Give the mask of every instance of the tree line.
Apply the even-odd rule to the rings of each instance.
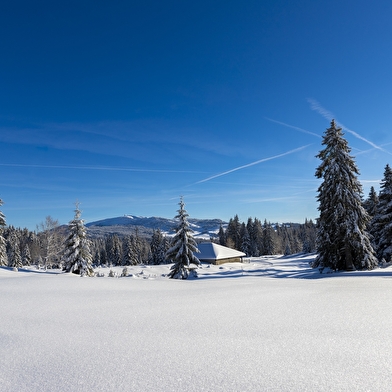
[[[248,257],[258,257],[263,255],[267,255],[305,253],[315,252],[316,248],[316,226],[311,219],[306,219],[304,224],[293,223],[273,224],[266,220],[262,223],[258,218],[248,218],[247,222],[240,222],[238,215],[236,215],[229,220],[226,230],[221,227],[218,234],[218,244],[225,246],[244,252]]]
[[[290,224],[274,225],[266,221],[262,222],[257,218],[249,218],[246,224],[239,221],[238,215],[229,220],[227,228],[220,227],[218,236],[209,240],[225,246],[242,251],[249,257],[273,254],[289,254],[303,252],[315,252],[316,233],[315,224],[310,220],[305,220],[305,224]],[[3,214],[3,222],[0,239],[0,265],[19,268],[32,265],[45,269],[62,268],[66,257],[67,239],[71,230],[69,226],[60,226],[58,221],[49,216],[37,226],[37,231],[31,231],[26,228],[21,229],[5,225],[5,219]],[[171,245],[171,236],[167,236],[159,229],[154,229],[151,237],[141,236],[137,227],[131,235],[121,236],[114,234],[91,238],[87,235],[89,229],[85,228],[92,260],[92,266],[128,266],[142,264],[158,265],[171,262],[167,256],[167,252]],[[80,210],[77,209],[77,220],[80,220]]]

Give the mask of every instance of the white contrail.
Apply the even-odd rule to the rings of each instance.
[[[217,174],[197,182],[195,184],[206,182],[215,178],[223,176],[242,169],[259,164],[260,163],[279,158],[299,151],[304,149],[311,145],[312,144],[308,144],[308,145],[303,146],[286,152],[281,154],[266,158],[238,167],[227,171],[222,173]]]
[[[287,124],[283,122],[278,121],[267,117],[263,117],[267,120],[284,126],[297,130],[301,132],[315,136],[319,138],[321,138],[321,136],[317,134],[310,131],[305,130],[301,128]]]
[[[171,170],[148,169],[134,168],[107,167],[91,166],[73,166],[51,165],[24,164],[0,163],[0,166],[17,167],[43,168],[54,169],[62,169],[85,170],[92,170],[115,171],[120,171],[143,172],[147,172],[168,173],[204,173],[200,171]]]
[[[334,115],[326,109],[319,104],[319,102],[311,98],[306,99],[309,103],[311,107],[311,109],[317,112],[330,121],[333,119],[335,119],[336,124],[350,133],[354,136],[370,145],[374,148],[387,153],[392,154],[390,153],[381,147],[372,142],[360,135],[356,132],[351,130],[338,121]]]

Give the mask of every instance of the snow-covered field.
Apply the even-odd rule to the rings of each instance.
[[[48,271],[0,269],[0,391],[296,391],[392,391],[392,267],[368,272],[322,274],[308,267],[313,255],[294,257],[265,257],[242,264],[236,263],[219,266],[202,265],[197,279],[184,281],[166,279],[169,266],[145,266],[129,267],[130,277],[108,278],[109,269],[101,269],[104,277],[88,278]]]

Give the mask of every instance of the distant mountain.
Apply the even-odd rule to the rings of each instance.
[[[157,217],[144,217],[129,215],[125,215],[120,217],[110,218],[92,222],[86,224],[90,235],[94,237],[98,237],[110,234],[116,234],[121,236],[134,234],[136,227],[140,236],[152,236],[153,230],[160,229],[165,235],[173,235],[177,222],[177,220]],[[194,229],[194,237],[199,238],[208,239],[212,237],[217,237],[218,232],[221,225],[224,229],[227,227],[227,223],[219,219],[203,219],[189,218],[188,221],[193,231]]]

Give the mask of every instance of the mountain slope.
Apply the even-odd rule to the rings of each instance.
[[[169,235],[173,234],[177,224],[177,220],[158,217],[144,217],[129,215],[124,215],[124,216],[105,219],[88,223],[85,225],[88,227],[90,235],[95,236],[99,236],[108,234],[127,235],[134,233],[136,227],[140,235],[150,236],[154,230],[159,229],[165,234]],[[226,228],[227,223],[219,219],[202,219],[190,218],[188,220],[196,238],[208,238],[217,236],[220,226]]]

